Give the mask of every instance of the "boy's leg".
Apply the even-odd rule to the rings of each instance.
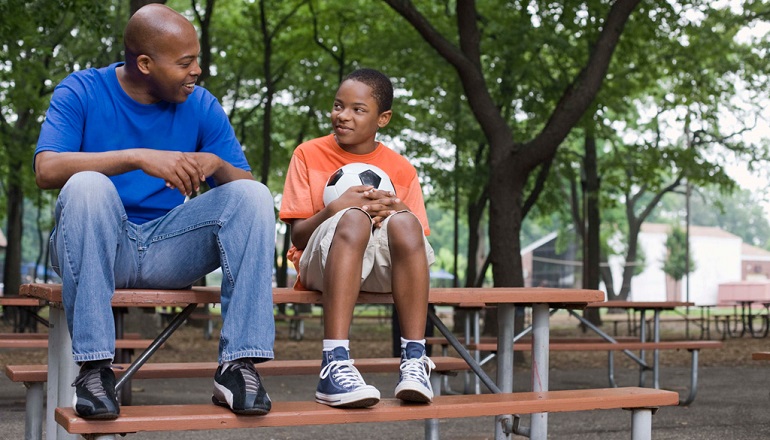
[[[394,305],[398,313],[402,339],[401,362],[399,382],[395,390],[396,397],[406,401],[427,403],[432,401],[433,393],[430,381],[430,372],[435,366],[426,354],[425,343],[425,329],[427,317],[429,286],[429,268],[428,254],[430,250],[425,240],[422,226],[416,217],[408,212],[399,212],[386,219],[382,226],[383,232],[387,238],[387,246],[380,246],[389,249],[389,258],[383,258],[384,262],[389,260],[391,268],[391,286],[394,299]]]
[[[324,343],[320,377],[315,396],[317,402],[336,407],[368,407],[376,404],[380,398],[380,393],[375,387],[366,384],[350,358],[348,347],[349,330],[362,278],[369,274],[369,267],[363,264],[371,236],[371,219],[366,213],[358,209],[349,209],[337,214],[320,225],[310,238],[300,263],[300,280],[307,288],[322,290],[323,294],[324,322]]]
[[[328,253],[324,270],[323,287],[324,339],[348,339],[350,326],[354,309],[360,288],[364,252],[371,235],[371,220],[367,214],[357,209],[350,209],[339,219]]]
[[[427,316],[429,287],[429,272],[425,249],[423,228],[415,216],[407,212],[399,212],[388,218],[387,235],[391,258],[391,282],[394,304],[398,312],[402,338],[413,340],[419,340],[424,339]]]

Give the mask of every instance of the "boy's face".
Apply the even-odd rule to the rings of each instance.
[[[380,113],[377,102],[372,94],[372,89],[366,84],[353,80],[346,80],[340,86],[337,92],[331,114],[331,121],[338,145],[347,151],[359,154],[363,154],[373,151],[376,146],[375,137],[377,130],[387,125],[392,115],[390,110]]]

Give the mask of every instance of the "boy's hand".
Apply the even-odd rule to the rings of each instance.
[[[329,207],[336,213],[346,208],[355,207],[361,208],[371,200],[363,195],[374,187],[370,185],[350,186],[343,194],[329,204]]]
[[[370,202],[362,207],[372,218],[375,227],[380,227],[384,219],[400,211],[408,209],[402,202],[393,192],[373,189],[364,193],[364,195]]]

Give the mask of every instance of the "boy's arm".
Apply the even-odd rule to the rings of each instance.
[[[301,250],[305,248],[312,234],[319,225],[329,218],[333,217],[336,213],[346,208],[353,207],[363,208],[373,201],[365,194],[374,187],[367,185],[351,186],[338,198],[330,203],[321,210],[310,217],[305,219],[295,219],[291,221],[291,236],[292,242],[296,248]]]

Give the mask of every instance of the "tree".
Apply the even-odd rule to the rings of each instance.
[[[8,244],[4,266],[4,291],[14,295],[20,287],[21,247],[23,233],[22,220],[25,194],[31,194],[35,187],[31,166],[33,153],[42,118],[54,86],[65,76],[77,67],[87,66],[94,62],[107,62],[114,59],[117,48],[118,35],[114,28],[119,25],[122,33],[122,24],[114,18],[121,10],[120,3],[80,1],[71,1],[52,9],[49,2],[41,1],[25,2],[13,0],[0,3],[0,34],[14,37],[0,45],[0,58],[4,60],[6,66],[0,69],[0,161],[3,178],[2,186],[6,210]]]
[[[438,27],[409,0],[383,0],[408,21],[433,48],[452,65],[460,79],[465,95],[490,147],[489,173],[490,215],[490,254],[495,286],[523,286],[523,281],[520,252],[520,233],[522,219],[526,216],[524,193],[530,173],[552,161],[558,147],[589,106],[600,88],[613,53],[625,25],[638,0],[620,0],[613,3],[602,19],[602,27],[582,68],[565,87],[560,99],[540,131],[530,140],[516,143],[513,129],[501,113],[490,91],[493,77],[488,84],[482,60],[489,59],[483,51],[482,39],[497,36],[484,34],[487,27],[480,29],[479,24],[493,16],[504,18],[505,8],[497,8],[497,14],[482,15],[473,0],[457,0],[453,18],[457,20],[456,35],[448,37],[439,32]],[[577,5],[568,5],[563,12],[576,13],[569,8]]]
[[[688,238],[685,231],[680,226],[673,226],[667,238],[665,244],[667,253],[663,262],[662,270],[675,281],[675,289],[668,299],[674,301],[680,300],[680,292],[679,283],[683,277],[694,271],[696,267],[689,248]]]

